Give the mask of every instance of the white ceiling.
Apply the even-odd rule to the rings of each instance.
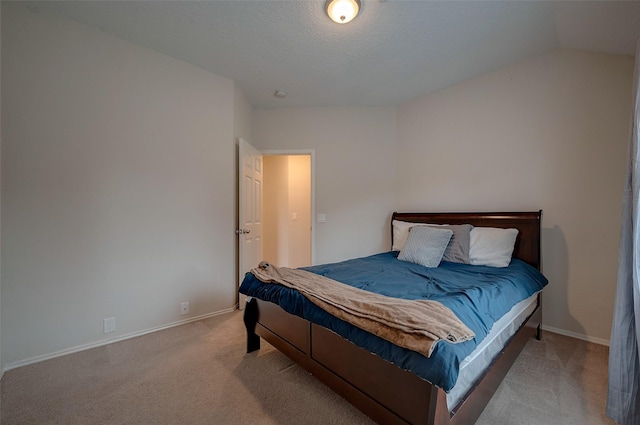
[[[355,20],[345,25],[334,24],[324,13],[324,0],[281,1],[277,0],[177,1],[60,1],[28,2],[33,10],[62,15],[90,25],[121,38],[201,67],[234,80],[255,108],[274,108],[300,106],[372,106],[397,104],[518,61],[560,47],[568,47],[633,56],[640,33],[640,1],[440,1],[364,0],[361,12]],[[289,95],[282,100],[272,95],[278,89],[286,91]]]

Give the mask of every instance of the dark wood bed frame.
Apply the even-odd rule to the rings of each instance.
[[[541,299],[539,295],[537,307],[471,389],[453,409],[448,408],[445,392],[429,382],[357,346],[328,329],[286,312],[277,305],[254,298],[248,298],[243,319],[247,330],[247,352],[260,349],[260,336],[293,360],[378,423],[383,424],[444,425],[465,425],[474,424],[531,336],[541,339]],[[496,213],[393,213],[392,219],[417,223],[462,224],[467,223],[477,226],[507,228],[517,228],[519,232],[513,256],[525,261],[538,269],[541,265],[540,243],[541,211],[533,212]]]

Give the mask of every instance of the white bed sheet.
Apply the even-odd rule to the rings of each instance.
[[[487,336],[475,350],[461,362],[459,376],[456,384],[447,395],[447,405],[450,411],[454,408],[491,363],[495,357],[502,349],[506,343],[517,331],[531,313],[536,309],[538,292],[530,297],[518,303],[507,313],[496,322]]]

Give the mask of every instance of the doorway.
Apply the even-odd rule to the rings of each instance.
[[[313,196],[312,167],[313,157],[312,152],[300,153],[293,153],[281,152],[276,153],[265,151],[263,155],[264,175],[263,198],[263,259],[279,266],[293,268],[313,265],[313,248],[314,242],[313,219]]]

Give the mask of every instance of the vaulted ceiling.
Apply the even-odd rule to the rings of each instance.
[[[339,25],[329,20],[324,11],[324,1],[231,0],[227,1],[71,1],[27,2],[34,11],[61,15],[100,29],[105,32],[233,79],[255,108],[274,108],[300,106],[372,106],[397,104],[518,61],[558,48],[575,48],[615,54],[633,55],[640,32],[640,1],[438,1],[364,0],[360,15],[349,24]],[[284,98],[275,98],[275,90],[285,90],[288,95]]]

